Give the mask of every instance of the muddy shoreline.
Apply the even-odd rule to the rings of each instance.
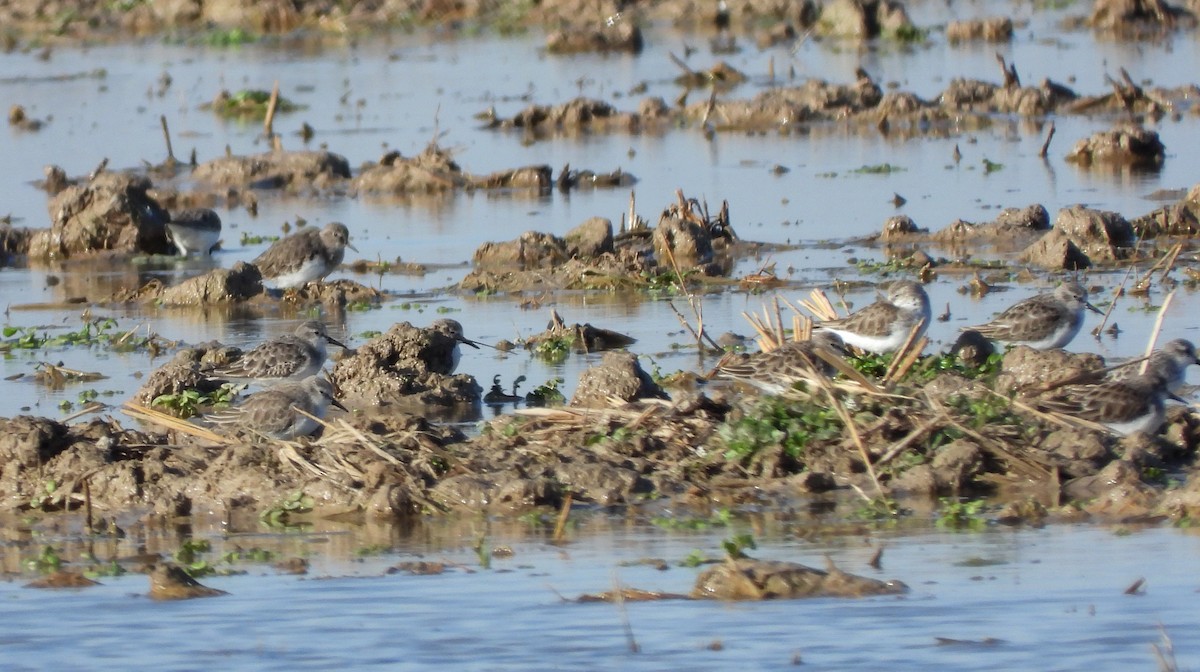
[[[993,362],[931,352],[881,389],[839,390],[853,427],[828,415],[833,403],[812,391],[779,399],[744,395],[702,379],[704,370],[656,380],[630,354],[606,356],[566,406],[527,411],[484,423],[476,436],[433,421],[428,406],[480,405],[484,386],[452,370],[413,370],[405,330],[378,336],[332,373],[356,413],[336,417],[318,440],[294,442],[231,441],[214,445],[186,434],[101,418],[71,424],[27,415],[0,422],[0,511],[29,514],[89,511],[95,516],[230,517],[263,511],[301,492],[312,504],[295,514],[357,519],[465,512],[507,515],[566,506],[637,507],[648,501],[703,510],[715,502],[748,507],[831,501],[857,493],[884,518],[931,498],[998,497],[988,515],[1004,523],[1041,525],[1049,521],[1188,521],[1200,514],[1200,478],[1196,470],[1200,423],[1190,407],[1173,407],[1162,435],[1121,438],[1028,411],[1033,390],[1106,367],[1098,357],[1015,349]],[[937,135],[949,124],[985,129],[996,115],[1014,115],[1042,125],[1050,115],[1090,115],[1114,120],[1114,127],[1056,151],[1084,169],[1154,171],[1169,149],[1140,122],[1195,113],[1196,86],[1162,90],[1117,77],[1108,91],[1080,93],[1052,80],[1023,86],[1012,65],[1000,61],[998,82],[956,79],[933,101],[885,86],[866,73],[845,84],[813,80],[746,99],[735,96],[739,74],[727,68],[682,72],[687,84],[714,93],[688,105],[650,97],[627,109],[581,97],[484,121],[488,132],[519,134],[531,142],[583,134],[801,132],[831,121],[852,132],[910,138]],[[172,253],[166,226],[179,210],[222,202],[254,214],[259,193],[392,197],[492,190],[499,192],[632,188],[637,176],[601,167],[520,166],[476,175],[433,142],[417,156],[345,157],[334,149],[269,151],[121,170],[103,161],[86,177],[47,169],[48,226],[0,227],[0,253],[9,263],[47,265]],[[937,231],[901,215],[880,224],[880,234],[854,243],[884,252],[888,266],[881,276],[959,283],[972,293],[1015,280],[999,267],[1016,262],[1022,281],[1086,269],[1143,275],[1169,257],[1159,287],[1192,286],[1200,277],[1195,257],[1200,187],[1166,205],[1141,213],[1114,213],[1078,206],[1051,213],[1039,204],[1006,210],[989,222],[955,221]],[[683,192],[617,223],[597,213],[562,236],[537,231],[478,247],[467,279],[443,292],[500,294],[517,302],[545,293],[671,287],[682,296],[695,292],[794,290],[797,286],[771,272],[731,278],[733,264],[766,248],[738,235],[737,203],[699,203]],[[636,22],[668,21],[706,33],[715,30],[711,3],[651,3],[619,19],[619,41],[587,32],[616,16],[595,3],[545,2],[519,16],[506,16],[504,3],[415,3],[398,10],[361,2],[332,8],[314,3],[124,3],[82,3],[73,14],[11,5],[4,10],[10,50],[234,28],[272,35],[366,34],[383,26],[462,28],[464,24],[556,26],[569,14],[584,33],[550,37],[548,49],[637,50]],[[221,304],[258,308],[375,305],[398,298],[349,280],[314,284],[280,294],[267,292],[254,265],[238,264],[168,287],[151,283],[109,295],[70,297],[89,305],[147,304],[191,309]],[[730,28],[736,35],[798,40],[796,31],[823,24],[799,2],[780,10],[747,2]],[[574,353],[627,346],[595,325],[563,326],[544,340]],[[145,403],[198,382],[190,355],[138,400]],[[953,39],[1002,41],[1012,26],[955,26]],[[360,273],[421,272],[421,267],[359,261]],[[877,3],[895,39],[905,25],[899,5]],[[37,133],[37,122],[13,111],[9,120],[16,132]],[[1102,31],[1109,16],[1098,2],[1087,21]],[[1186,29],[1190,12],[1172,9],[1172,28]]]

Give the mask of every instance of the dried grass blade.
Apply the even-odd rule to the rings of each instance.
[[[120,407],[127,414],[131,416],[159,426],[218,443],[227,445],[233,442],[229,438],[169,414],[131,402],[127,402]]]

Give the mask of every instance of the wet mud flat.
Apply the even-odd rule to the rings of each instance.
[[[200,514],[227,517],[284,510],[290,516],[358,520],[469,512],[504,516],[587,507],[784,507],[854,498],[867,514],[889,520],[940,496],[951,513],[961,498],[998,497],[964,518],[1034,526],[1060,521],[1188,522],[1197,514],[1197,419],[1189,407],[1172,406],[1162,432],[1124,437],[1041,409],[1039,396],[1065,383],[1092,380],[1109,364],[1095,356],[1017,348],[994,357],[951,352],[857,360],[856,369],[778,396],[749,394],[705,380],[706,370],[655,379],[632,354],[613,352],[583,376],[568,405],[507,414],[471,435],[432,420],[437,410],[482,403],[483,386],[439,361],[453,343],[436,342],[411,325],[396,325],[333,366],[332,378],[353,414],[331,416],[319,437],[282,442],[235,435],[213,441],[184,431],[111,419],[65,422],[25,415],[0,421],[0,509],[52,521],[59,514],[84,515],[95,534],[110,529],[96,521],[135,514],[174,520]],[[86,177],[47,170],[49,226],[3,227],[4,255],[31,264],[171,254],[168,225],[186,210],[221,203],[253,213],[260,197],[308,193],[335,200],[361,194],[397,196],[450,192],[631,188],[637,176],[588,168],[522,166],[476,175],[433,142],[414,158],[391,152],[358,165],[332,148],[176,161],[128,171],[103,165]],[[649,98],[628,109],[583,97],[488,120],[486,132],[525,134],[532,143],[563,137],[699,129],[706,133],[798,132],[809,124],[842,120],[856,132],[919,138],[959,122],[986,127],[991,116],[1108,115],[1116,126],[1070,148],[1072,161],[1101,170],[1152,170],[1164,162],[1164,145],[1140,123],[1167,115],[1187,116],[1195,87],[1160,89],[1120,77],[1108,91],[1077,93],[1057,82],[1023,85],[1008,63],[996,82],[956,80],[934,101],[884,87],[867,73],[847,84],[814,81],[747,99],[714,93],[738,76],[724,68],[682,74],[714,92],[708,100],[680,106]],[[879,235],[855,242],[886,257],[886,273],[983,293],[1014,281],[1044,281],[1086,268],[1133,293],[1190,287],[1197,280],[1195,190],[1153,210],[1121,214],[1079,206],[1051,214],[1039,204],[1008,210],[986,223],[959,221],[932,233],[903,215],[882,222]],[[732,278],[730,268],[771,248],[739,236],[738,202],[701,203],[683,190],[675,200],[656,203],[616,222],[598,213],[562,236],[537,231],[477,248],[468,277],[444,293],[501,294],[522,302],[556,292],[672,287],[683,319],[699,326],[683,300],[723,291],[770,292],[802,289],[768,269]],[[378,304],[399,299],[346,278],[272,293],[254,264],[237,264],[170,286],[154,283],[76,298],[87,304],[177,306],[185,310],[235,304],[271,314],[289,308]],[[218,346],[145,345],[170,351],[175,360],[154,372],[134,400],[147,407],[160,397],[199,389]],[[196,14],[163,18],[153,4],[136,5],[120,22],[100,10],[83,25],[137,32],[209,24],[219,4],[204,2]],[[560,320],[535,347],[591,352],[627,347],[618,325],[566,325]],[[328,20],[295,3],[240,6],[227,25],[283,32]],[[615,15],[586,13],[575,34],[550,38],[554,48],[636,50],[630,15],[617,22],[617,35],[589,32]],[[807,570],[775,580],[730,558],[728,578],[758,598],[810,584]],[[799,39],[782,21],[762,35],[757,13],[737,14],[732,25],[764,39]],[[648,7],[650,20],[684,16],[706,27],[721,18],[660,3]],[[1169,16],[1172,28],[1187,29],[1188,13],[1165,9],[1133,18],[1138,26]],[[865,25],[903,33],[902,7]],[[977,36],[969,26],[956,39],[1003,40],[1004,27],[981,26]],[[414,270],[361,262],[352,272],[404,273]],[[13,112],[11,126],[36,134],[38,121]],[[574,3],[543,3],[544,11],[575,12]],[[363,3],[354,7],[364,26],[375,18]],[[187,582],[162,570],[155,585]],[[1098,5],[1089,19],[1100,31],[1106,15]],[[800,32],[811,26],[798,7],[793,19]],[[888,278],[865,276],[853,281],[883,285]],[[697,332],[697,349],[717,350]],[[81,23],[68,20],[60,31],[68,36]]]

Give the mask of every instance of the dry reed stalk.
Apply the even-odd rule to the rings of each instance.
[[[558,514],[552,540],[557,543],[561,543],[564,539],[565,528],[569,515],[570,510],[573,500],[572,494],[568,493],[565,498]]]
[[[167,157],[166,164],[169,166],[174,166],[177,162],[173,152],[173,148],[167,119],[165,115],[160,115],[160,122],[167,150]]]
[[[1145,374],[1149,363],[1149,357],[1152,355],[1166,315],[1166,312],[1174,297],[1175,292],[1173,289],[1165,298],[1158,312],[1144,355],[1146,359],[1141,365],[1139,369],[1139,374]]]
[[[79,410],[61,419],[62,424],[68,423],[80,417],[107,409],[107,405],[100,402],[93,401],[90,402]]]
[[[834,320],[840,316],[829,300],[827,295],[822,289],[816,288],[811,291],[809,298],[800,300],[800,305],[806,309],[822,321]]]
[[[271,139],[275,137],[273,130],[273,121],[277,108],[279,96],[279,83],[276,79],[269,101],[264,121],[264,134],[266,138]]]
[[[830,380],[822,374],[809,362],[810,367],[814,374],[813,379],[829,399],[831,405],[842,421],[844,426],[849,433],[862,458],[866,469],[876,489],[878,497],[881,501],[886,501],[886,495],[876,473],[865,444],[852,417],[835,393]]]
[[[783,324],[782,314],[778,297],[777,295],[773,302],[775,313],[775,324],[777,328],[777,332],[776,332],[779,344],[784,344],[787,340]]]
[[[127,402],[122,405],[122,410],[127,414],[133,417],[168,429],[178,431],[199,438],[226,445],[233,443],[231,439],[171,415],[131,402]]]
[[[928,343],[928,339],[923,337],[918,338],[918,334],[925,328],[925,321],[920,321],[912,327],[906,339],[896,354],[884,375],[883,382],[885,386],[891,382],[907,374],[925,348]]]
[[[908,435],[892,444],[876,462],[877,465],[883,465],[889,462],[902,452],[916,440],[933,428],[940,419],[940,417],[936,417],[928,420],[918,427],[912,430]]]
[[[1055,134],[1056,129],[1053,121],[1051,120],[1046,137],[1039,151],[1038,157],[1045,159],[1047,156],[1050,143]]]
[[[631,653],[638,653],[640,649],[633,632],[626,607],[624,590],[621,586],[619,578],[614,570],[613,581],[614,585],[613,598],[613,603],[617,607],[629,649]]]
[[[1168,254],[1165,258],[1160,278],[1160,282],[1166,280],[1168,273],[1172,270],[1179,255],[1183,249],[1183,243],[1177,243]]]
[[[1049,478],[1049,471],[1043,466],[1014,454],[1000,443],[963,424],[952,417],[941,402],[933,398],[927,398],[930,406],[953,426],[964,434],[975,440],[981,447],[1006,463],[1011,471],[1037,482],[1042,482]]]

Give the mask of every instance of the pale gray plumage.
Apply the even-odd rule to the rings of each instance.
[[[889,286],[886,297],[844,318],[822,322],[817,329],[834,332],[847,344],[867,351],[881,354],[893,352],[901,348],[913,330],[919,324],[915,338],[919,339],[927,329],[931,318],[931,312],[928,295],[919,283],[907,280],[897,280]]]
[[[839,357],[843,349],[842,339],[832,331],[816,331],[811,340],[799,341],[787,341],[771,351],[733,357],[719,364],[715,372],[717,377],[741,382],[758,388],[769,394],[781,394],[791,389],[799,382],[813,380],[816,373],[829,377],[836,374],[836,368],[828,363],[824,357]]]
[[[300,324],[292,334],[274,338],[262,343],[244,354],[241,358],[229,365],[208,370],[206,374],[218,378],[242,379],[265,383],[283,380],[301,380],[319,373],[327,358],[327,344],[333,344],[345,349],[345,345],[328,335],[325,325],[319,321],[311,320]]]
[[[339,222],[331,222],[320,230],[307,228],[275,242],[252,262],[260,271],[265,285],[279,289],[300,287],[309,282],[322,280],[336,269],[343,261],[346,247],[358,252],[349,242],[350,237],[347,227]]]
[[[322,376],[312,376],[301,381],[284,382],[249,396],[240,405],[210,413],[201,418],[203,423],[219,431],[230,433],[244,432],[262,435],[273,439],[288,440],[313,434],[321,424],[303,414],[324,418],[330,404],[346,410],[334,397],[333,385]]]
[[[1077,334],[1083,322],[1083,313],[1085,309],[1100,313],[1098,309],[1088,302],[1088,292],[1081,284],[1072,281],[1061,284],[1053,292],[1036,295],[1012,305],[986,324],[966,328],[976,331],[993,340],[1016,345],[1024,345],[1041,350],[1065,347]]]

